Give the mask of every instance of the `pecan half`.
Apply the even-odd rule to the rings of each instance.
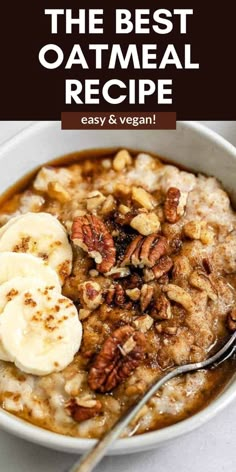
[[[159,261],[153,268],[144,270],[144,279],[146,282],[149,281],[156,279],[160,279],[161,277],[169,272],[173,266],[173,262],[171,258],[168,256],[162,256]]]
[[[107,292],[106,299],[106,303],[109,305],[114,304],[118,306],[122,307],[125,305],[126,301],[126,296],[124,288],[119,284],[117,284],[110,287]]]
[[[97,400],[89,400],[86,402],[81,402],[82,404],[75,398],[73,398],[67,403],[66,408],[68,413],[75,421],[80,422],[87,420],[96,416],[101,412],[102,406],[101,402]]]
[[[235,331],[236,329],[236,308],[234,308],[234,310],[233,308],[229,314],[228,313],[227,321],[228,327],[231,331]]]
[[[146,237],[138,236],[133,240],[126,250],[121,266],[132,265],[136,267],[153,267],[161,257],[167,253],[168,247],[168,243],[166,238],[158,234],[153,234]]]
[[[135,288],[131,289],[127,289],[126,292],[127,296],[133,301],[138,301],[140,298],[140,292],[141,292],[139,288]]]
[[[140,295],[140,304],[141,310],[143,313],[147,309],[151,302],[153,297],[154,289],[151,285],[145,284],[142,287]]]
[[[177,222],[184,214],[187,200],[187,193],[185,192],[181,192],[178,188],[172,187],[170,187],[167,192],[165,201],[164,206],[164,211],[165,217],[168,222],[173,224]]]
[[[88,374],[88,384],[91,389],[102,393],[110,391],[129,376],[143,359],[144,358],[145,336],[137,331],[129,325],[126,325],[114,331],[111,335],[105,342],[101,350],[98,354]]]
[[[95,259],[97,270],[102,273],[108,272],[115,265],[116,257],[116,252],[114,242],[112,237],[105,225],[99,218],[93,215],[77,217],[74,221],[72,227],[72,233],[71,238],[75,245],[76,245],[87,251],[89,255]]]
[[[157,299],[154,304],[153,308],[150,314],[151,314],[152,318],[156,319],[157,320],[166,320],[172,318],[171,305],[169,301],[164,294],[161,294]]]

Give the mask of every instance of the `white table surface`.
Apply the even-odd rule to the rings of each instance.
[[[168,445],[152,451],[128,456],[110,457],[105,458],[96,471],[101,472],[154,472],[232,472],[236,471],[236,450],[235,446],[236,430],[236,402],[206,425],[186,436],[178,439]],[[0,472],[66,472],[76,456],[53,451],[42,447],[36,446],[14,437],[0,430]],[[236,146],[236,122],[205,122],[206,125],[217,131]],[[0,143],[1,143],[32,122],[0,122]]]

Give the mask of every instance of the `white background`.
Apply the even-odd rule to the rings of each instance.
[[[198,430],[169,444],[153,451],[126,456],[112,457],[106,457],[95,472],[196,472],[236,472],[236,449],[235,445],[236,435],[236,401],[222,413]],[[75,456],[49,450],[31,444],[0,431],[0,472],[66,472],[77,456]],[[236,146],[236,122],[205,122],[206,125],[215,130]],[[0,122],[0,143],[1,143],[32,122]]]

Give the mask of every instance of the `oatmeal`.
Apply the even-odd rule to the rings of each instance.
[[[0,260],[5,269],[0,271],[0,399],[4,409],[37,425],[64,434],[81,437],[100,437],[137,398],[167,369],[186,363],[200,361],[206,358],[212,348],[217,346],[229,332],[236,329],[236,215],[231,206],[228,196],[215,178],[192,174],[144,153],[133,155],[125,149],[113,155],[93,156],[80,160],[73,156],[73,164],[42,167],[23,191],[5,199],[0,206]],[[223,388],[233,369],[233,360],[213,371],[204,371],[171,380],[147,404],[125,431],[126,436],[160,428],[184,419],[204,407]],[[30,336],[23,335],[16,347],[15,337],[25,322]],[[16,317],[15,313],[18,306],[23,316]],[[50,343],[50,352],[45,349],[45,343]],[[64,312],[59,304],[66,302]]]

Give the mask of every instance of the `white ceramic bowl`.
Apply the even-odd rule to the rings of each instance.
[[[215,176],[220,179],[236,205],[236,189],[235,185],[236,167],[236,149],[226,141],[215,133],[199,124],[191,122],[184,122],[178,123],[176,131],[118,131],[114,130],[84,131],[61,131],[59,122],[40,122],[28,128],[3,145],[0,149],[0,193],[8,189],[11,185],[33,169],[54,158],[71,152],[89,149],[125,147],[159,154],[178,164],[179,163],[191,169]],[[200,426],[220,411],[236,397],[236,375],[224,391],[207,407],[190,418],[178,423],[155,432],[148,433],[130,438],[118,440],[111,448],[110,454],[123,454],[155,448],[161,444],[187,433]],[[0,427],[11,433],[33,442],[62,451],[77,453],[84,451],[91,447],[94,441],[90,440],[68,437],[47,431],[23,421],[0,409]]]

